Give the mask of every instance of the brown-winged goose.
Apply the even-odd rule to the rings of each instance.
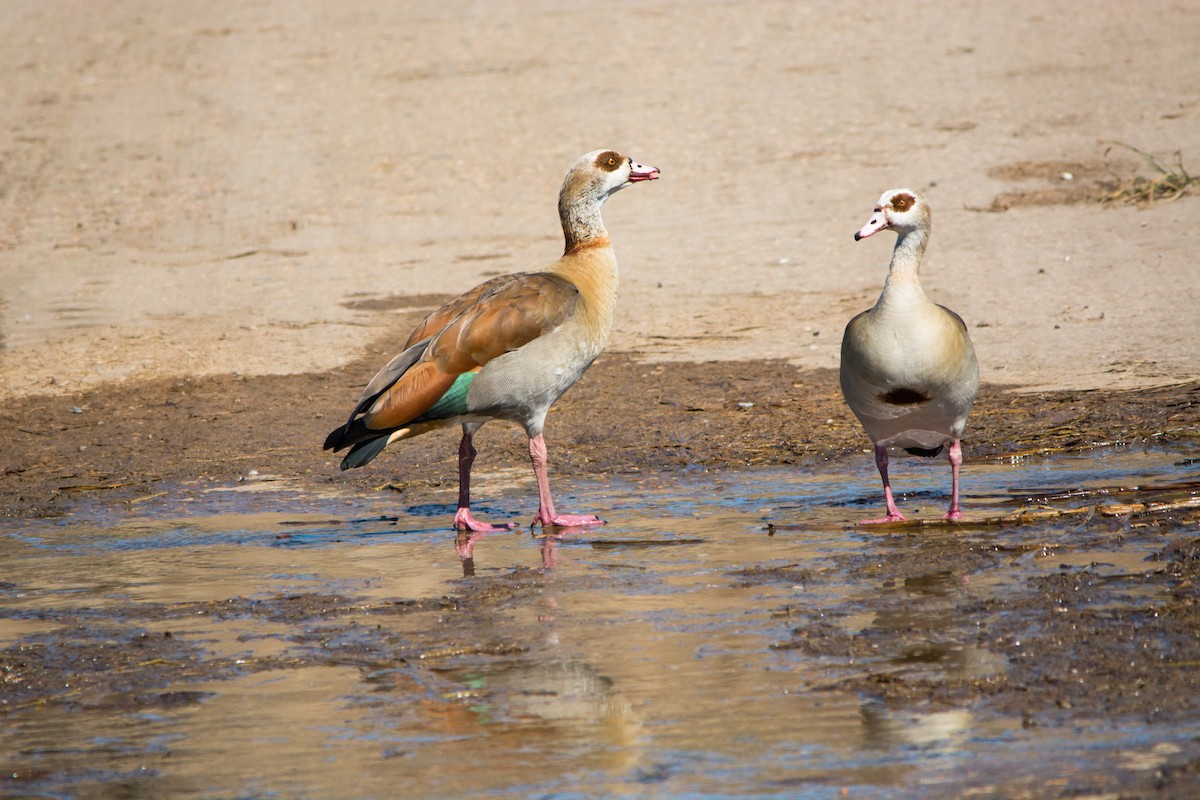
[[[617,264],[600,209],[611,195],[630,184],[659,178],[659,171],[609,149],[584,154],[568,171],[559,195],[559,212],[565,238],[565,254],[545,271],[505,275],[487,281],[434,311],[413,331],[403,349],[367,386],[345,424],[328,434],[324,449],[351,449],[342,462],[342,469],[364,466],[390,443],[437,429],[461,425],[463,433],[459,448],[459,500],[454,522],[456,529],[487,531],[513,527],[513,523],[498,527],[473,518],[470,508],[470,473],[476,455],[472,435],[489,420],[508,420],[523,427],[529,438],[529,452],[538,487],[540,505],[532,524],[563,526],[602,524],[596,516],[560,514],[555,510],[547,477],[547,453],[543,431],[549,407],[574,384],[604,348],[610,332],[618,289]]]

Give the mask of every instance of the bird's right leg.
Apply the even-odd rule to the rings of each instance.
[[[875,445],[875,462],[882,480],[886,505],[887,516],[883,518],[864,520],[859,524],[872,524],[896,522],[906,520],[896,506],[890,484],[888,473],[889,460],[886,446],[880,445]]]
[[[470,478],[472,466],[478,452],[473,445],[473,436],[478,427],[463,424],[463,438],[460,443],[458,463],[459,467],[459,493],[458,506],[454,521],[454,527],[459,530],[468,530],[476,532],[489,532],[513,529],[517,523],[507,523],[499,526],[477,520],[473,516],[470,509]]]

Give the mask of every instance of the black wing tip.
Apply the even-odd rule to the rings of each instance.
[[[355,443],[342,461],[341,468],[343,470],[365,466],[383,451],[391,439],[388,431]]]
[[[343,426],[329,433],[323,444],[323,450],[331,450],[336,452],[345,446],[346,428]]]
[[[328,434],[323,445],[323,450],[332,450],[336,452],[355,443],[354,441],[354,424],[356,421],[356,416],[352,416],[345,424],[335,429]]]

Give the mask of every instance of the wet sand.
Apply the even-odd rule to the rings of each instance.
[[[1188,797],[1196,788],[1196,662],[1200,655],[1198,516],[1194,425],[1129,443],[1004,450],[975,458],[966,469],[966,518],[961,525],[936,525],[945,501],[945,465],[901,460],[894,474],[902,509],[927,525],[855,529],[850,522],[878,507],[877,481],[867,453],[806,455],[785,466],[764,465],[754,450],[731,450],[757,466],[719,462],[663,470],[641,463],[602,473],[591,463],[558,476],[564,498],[611,519],[600,529],[549,532],[525,529],[468,538],[447,529],[454,506],[453,463],[445,458],[441,482],[333,481],[326,475],[247,473],[241,479],[197,479],[65,491],[50,516],[9,521],[0,637],[7,791],[153,792],[184,796],[261,790],[336,797],[351,779],[358,795],[385,796],[398,776],[422,796],[525,796],[529,786],[564,791],[585,775],[596,797],[626,791],[763,795],[848,788],[852,796],[958,797],[968,792],[1047,797],[1116,792],[1130,797]],[[508,466],[481,470],[479,510],[490,518],[519,520],[536,506],[529,477]],[[1079,437],[1079,428],[1061,419],[1050,435]],[[710,417],[731,425],[743,410]]]
[[[959,7],[923,1],[909,13],[777,2],[638,3],[607,14],[585,4],[456,1],[416,10],[400,3],[348,14],[340,3],[315,3],[299,14],[286,2],[173,6],[140,0],[117,5],[11,4],[0,10],[10,45],[0,53],[8,94],[0,119],[7,138],[0,175],[0,395],[64,395],[118,380],[329,372],[359,357],[393,322],[386,310],[399,300],[458,293],[494,274],[543,268],[562,251],[555,201],[565,169],[582,153],[611,146],[661,169],[663,179],[623,191],[604,208],[623,276],[612,349],[656,363],[782,359],[805,369],[836,368],[840,330],[878,295],[890,248],[882,238],[852,241],[882,191],[905,185],[925,191],[935,225],[922,272],[925,288],[969,323],[986,382],[1030,388],[1134,388],[1195,380],[1199,291],[1194,196],[1146,207],[1097,203],[1108,184],[1159,175],[1123,143],[1200,172],[1200,69],[1192,44],[1200,35],[1200,9],[1172,0],[1086,13],[1066,1]]]
[[[1068,769],[1057,774],[1064,792],[1121,790],[1134,796],[1185,797],[1198,785],[1195,754],[1169,737],[1195,717],[1200,633],[1196,481],[1162,489],[1124,485],[1089,495],[1061,486],[1062,499],[1045,501],[1054,514],[1085,503],[1140,502],[1142,511],[1076,514],[1029,525],[983,523],[981,515],[998,513],[972,476],[989,464],[1039,465],[1060,456],[1080,457],[1101,472],[1114,449],[1195,452],[1200,432],[1200,385],[1192,383],[1153,390],[1025,392],[985,385],[967,438],[963,527],[879,530],[861,553],[784,562],[734,560],[720,572],[731,587],[804,587],[818,596],[852,587],[877,587],[868,600],[776,601],[771,611],[777,638],[757,650],[825,671],[801,692],[819,706],[857,696],[882,742],[893,742],[912,712],[938,726],[970,709],[970,730],[1013,723],[1052,731],[1088,720],[1137,720],[1163,748],[1151,770]],[[530,532],[520,529],[480,540],[462,567],[466,580],[411,599],[273,590],[245,596],[249,586],[213,585],[206,601],[178,597],[90,610],[57,603],[31,618],[22,598],[32,589],[16,574],[5,581],[7,625],[35,625],[0,653],[9,682],[4,705],[15,724],[39,705],[96,719],[131,714],[175,715],[225,696],[251,678],[312,681],[312,670],[397,671],[421,686],[449,681],[444,692],[465,692],[455,675],[497,670],[540,651],[519,630],[497,640],[495,620],[541,608],[548,579],[561,591],[589,586],[597,598],[622,590],[569,571],[556,582],[552,554],[542,568],[505,566],[500,554]],[[61,398],[24,398],[0,411],[0,423],[22,439],[21,457],[7,456],[1,499],[11,524],[35,531],[39,519],[72,530],[88,518],[135,519],[165,504],[204,517],[204,493],[244,485],[255,490],[255,507],[300,510],[308,496],[369,499],[379,520],[425,508],[434,526],[450,524],[456,488],[456,434],[447,431],[417,439],[364,469],[342,473],[318,445],[371,358],[319,375],[167,379]],[[866,443],[843,404],[832,371],[801,371],[783,361],[648,365],[617,353],[606,355],[550,416],[551,477],[559,484],[644,481],[649,504],[673,476],[712,474],[731,495],[760,468],[781,468],[817,478],[851,468],[868,472],[862,504],[842,513],[842,530],[881,503]],[[536,497],[520,431],[495,424],[480,433],[475,502],[489,518],[520,520]],[[264,629],[287,644],[281,654],[230,659],[204,650],[179,628],[188,619],[225,619],[256,641]],[[900,458],[892,468],[902,508],[919,520],[936,519],[944,503],[945,463]],[[565,546],[604,546],[627,556],[638,586],[661,581],[671,536],[649,533],[630,551],[605,528],[573,534]],[[998,774],[983,765],[961,774],[949,791],[990,785],[999,792],[1033,790],[1056,765],[1048,749],[1037,770]],[[757,529],[801,542],[813,536],[812,525],[793,525],[804,504],[772,514]],[[285,546],[315,524],[352,536],[360,522],[307,520],[293,511],[296,525],[273,533]],[[835,770],[820,780],[904,785],[903,774]],[[362,628],[398,615],[417,615],[398,632],[362,638]],[[34,760],[10,787],[57,785]],[[368,586],[393,570],[374,560],[351,584]],[[1038,552],[1073,565],[1028,576]],[[830,621],[860,619],[865,613],[879,622],[858,634]],[[454,532],[445,528],[437,562],[453,559]],[[518,778],[499,766],[484,782],[500,786]],[[987,671],[970,665],[980,647],[989,655]],[[267,399],[303,401],[304,413]],[[440,654],[424,665],[411,659],[425,652]],[[585,758],[573,768],[602,769]],[[305,646],[316,637],[337,647]],[[340,568],[313,562],[318,574]],[[166,763],[156,774],[177,775]]]

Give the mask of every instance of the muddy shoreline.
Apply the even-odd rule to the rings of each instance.
[[[0,419],[9,441],[0,458],[0,516],[14,519],[66,514],[78,504],[131,502],[177,483],[234,481],[253,474],[364,489],[387,484],[405,495],[454,494],[457,435],[440,431],[393,448],[366,469],[340,472],[336,458],[319,450],[326,433],[338,424],[377,365],[386,362],[385,342],[332,373],[277,376],[223,376],[117,384],[72,395],[26,397],[5,402]],[[833,460],[863,458],[869,443],[843,402],[833,370],[801,371],[782,361],[644,364],[630,354],[605,354],[552,411],[546,428],[553,477],[680,469],[734,469],[745,466],[810,465]],[[1200,381],[1141,390],[1026,392],[984,384],[963,441],[966,461],[1125,444],[1195,442],[1200,421]],[[527,467],[525,436],[513,426],[491,424],[479,433],[477,471]],[[487,497],[485,477],[477,485],[478,497]]]

